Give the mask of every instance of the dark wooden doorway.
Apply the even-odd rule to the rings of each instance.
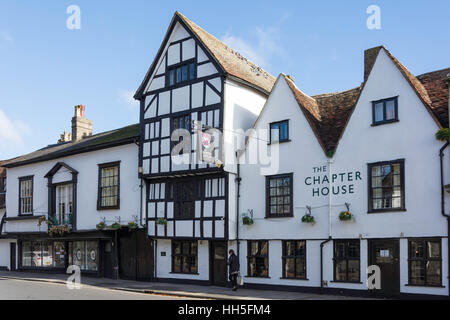
[[[228,276],[227,267],[227,241],[210,241],[210,281],[212,285],[221,286],[226,286],[227,282],[227,274]]]
[[[10,243],[10,269],[11,271],[15,271],[16,269],[16,243]]]
[[[152,280],[153,276],[154,262],[154,255],[153,242],[148,237],[145,230],[138,230],[132,231],[124,230],[119,233],[119,274],[120,278],[134,280]]]
[[[392,297],[398,297],[400,294],[400,275],[399,252],[399,239],[378,239],[376,240],[369,240],[369,265],[376,265],[380,267],[381,275],[381,289],[375,289],[370,292],[375,296]]]

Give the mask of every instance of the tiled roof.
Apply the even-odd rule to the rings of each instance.
[[[262,91],[266,94],[270,94],[276,79],[263,69],[244,57],[240,54],[194,23],[179,12],[175,12],[174,16],[167,32],[163,43],[158,52],[157,57],[163,53],[163,46],[165,41],[170,36],[169,32],[173,24],[179,19],[192,33],[196,35],[199,40],[215,59],[217,63],[221,66],[227,75],[234,77],[253,87]],[[157,59],[155,59],[149,69],[143,81],[135,94],[135,98],[139,98],[156,66]]]
[[[276,80],[273,76],[234,50],[200,27],[180,13],[176,11],[175,15],[179,16],[199,39],[203,44],[207,48],[217,61],[224,69],[228,74],[234,76],[262,89],[269,94]]]
[[[139,124],[135,124],[128,126],[90,136],[78,141],[50,145],[46,147],[25,155],[7,161],[2,165],[5,167],[15,167],[32,163],[50,160],[75,154],[112,147],[123,144],[131,143],[137,139],[139,135]]]
[[[450,68],[440,70],[423,74],[416,77],[422,84],[427,91],[429,97],[431,101],[431,108],[441,124],[443,128],[448,128],[449,124],[449,93],[448,86],[446,82],[450,75]]]
[[[335,151],[351,115],[357,103],[358,99],[378,55],[381,49],[385,51],[404,76],[432,116],[441,127],[448,127],[449,123],[449,95],[447,81],[449,81],[450,68],[427,73],[416,77],[404,66],[387,50],[383,46],[365,50],[365,68],[364,81],[361,86],[353,89],[341,92],[309,96],[304,93],[298,88],[290,77],[284,76],[305,116],[312,128],[325,153],[331,152]]]
[[[334,151],[336,147],[352,111],[355,106],[361,91],[362,86],[342,92],[333,93],[309,96],[302,92],[295,84],[290,77],[285,77],[286,80],[303,112],[304,113],[325,153]]]

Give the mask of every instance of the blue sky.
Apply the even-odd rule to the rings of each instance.
[[[309,94],[346,90],[360,85],[363,75],[363,50],[383,43],[414,75],[449,67],[450,47],[448,28],[450,0],[416,1],[349,0],[343,1],[214,1],[210,0],[180,1],[91,1],[80,0],[38,1],[2,0],[0,4],[0,159],[5,159],[29,152],[55,142],[64,130],[69,130],[74,104],[86,104],[86,116],[94,122],[94,133],[127,125],[138,121],[138,105],[132,100],[132,95],[141,82],[159,47],[174,12],[178,10],[202,27],[276,76],[281,72],[291,74],[300,88]],[[67,7],[73,4],[81,8],[81,30],[70,30],[66,28]],[[381,10],[381,30],[369,30],[366,26],[367,15],[366,10],[369,5],[378,5]]]

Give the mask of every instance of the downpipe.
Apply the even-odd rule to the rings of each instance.
[[[440,162],[440,166],[441,200],[441,215],[447,219],[447,247],[448,252],[447,255],[448,273],[447,277],[448,281],[448,290],[449,290],[448,294],[449,300],[450,298],[450,280],[449,282],[450,276],[450,215],[445,214],[445,198],[444,175],[444,170],[443,166],[444,150],[448,147],[449,143],[450,142],[446,142],[441,148],[439,152]]]

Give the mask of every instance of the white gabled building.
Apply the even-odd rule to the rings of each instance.
[[[150,279],[152,275],[152,244],[145,235],[140,215],[141,191],[137,167],[139,125],[133,125],[110,131],[92,135],[92,122],[84,117],[84,106],[75,106],[75,115],[72,120],[72,134],[65,134],[58,143],[8,161],[3,164],[8,173],[6,203],[6,215],[2,225],[0,240],[1,266],[14,270],[66,271],[68,265],[78,265],[82,272],[105,277],[139,278]],[[136,274],[136,263],[143,263],[138,270],[145,271]],[[115,223],[122,227],[118,230],[110,228]],[[101,221],[107,226],[102,228]]]
[[[240,169],[241,185],[240,212],[253,217],[253,225],[239,225],[241,272],[249,286],[311,291],[365,295],[369,293],[391,296],[433,295],[444,296],[449,295],[448,235],[450,208],[450,197],[443,187],[450,182],[448,145],[435,139],[435,134],[441,127],[448,127],[448,86],[446,82],[450,68],[415,77],[382,46],[365,51],[365,79],[360,87],[344,92],[320,95],[311,97],[300,91],[289,76],[280,75],[255,126],[255,135],[262,129],[279,129],[278,141],[270,141],[270,134],[257,137],[267,139],[272,149],[277,147],[279,155],[278,171],[270,174],[261,174],[262,165],[242,164]],[[381,289],[373,291],[367,288],[368,266],[379,265],[381,276]],[[343,221],[338,217],[346,211],[352,213],[352,219]],[[301,222],[310,216],[314,217],[315,223]],[[443,168],[441,172],[441,153],[443,157]]]

